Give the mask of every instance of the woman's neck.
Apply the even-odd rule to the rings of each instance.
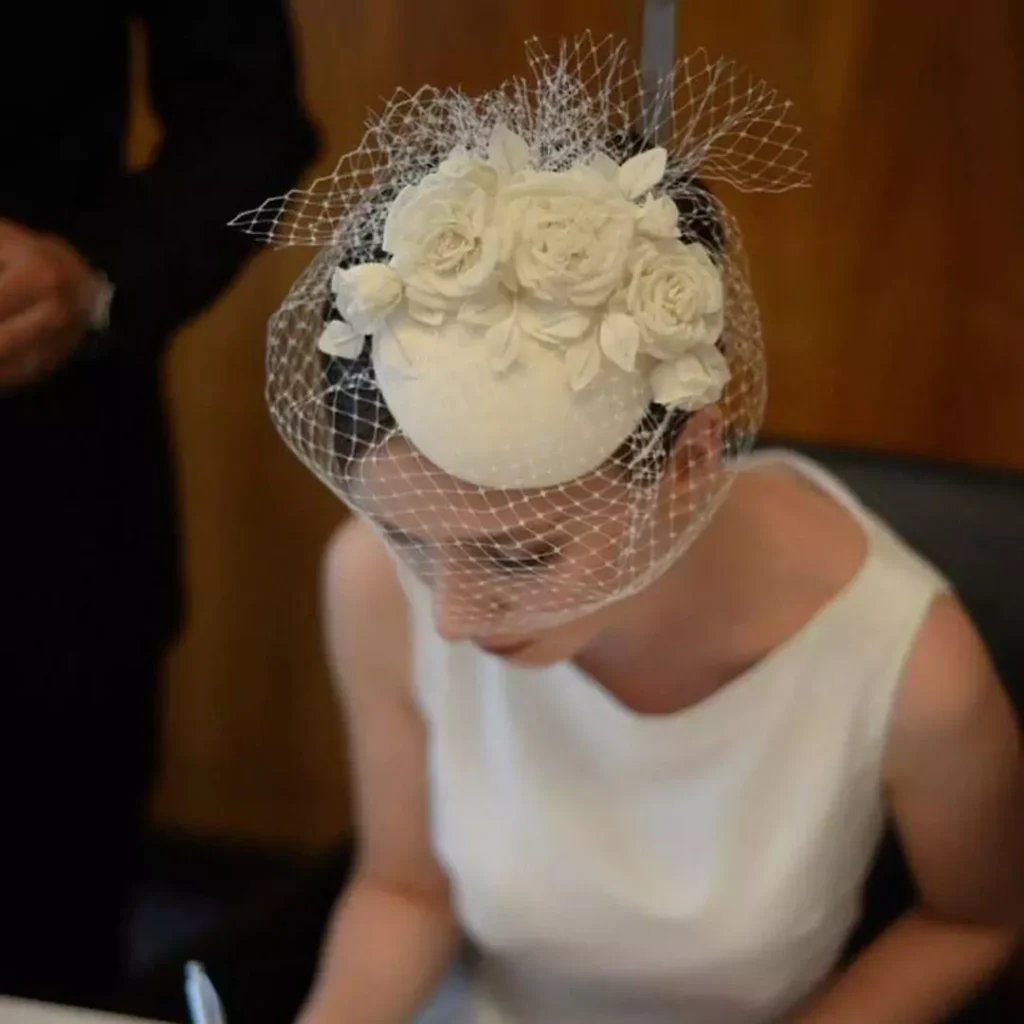
[[[867,543],[863,528],[842,507],[811,484],[786,472],[752,472],[740,474],[725,503],[684,556],[648,588],[610,610],[606,626],[575,660],[583,670],[621,702],[643,713],[665,713],[697,703],[754,666],[806,625],[856,575],[866,558]]]
[[[736,487],[720,510],[683,556],[647,588],[610,609],[608,623],[576,659],[577,665],[621,702],[642,713],[668,713],[704,699],[727,681],[734,666],[729,650],[729,633],[746,597],[741,591],[750,581],[752,568],[761,560],[758,549],[762,545]]]

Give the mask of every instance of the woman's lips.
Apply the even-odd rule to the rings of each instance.
[[[532,644],[532,640],[525,640],[512,643],[490,642],[478,642],[476,645],[486,652],[493,655],[501,657],[508,657],[522,652]]]

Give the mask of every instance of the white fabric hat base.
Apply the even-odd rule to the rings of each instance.
[[[491,351],[484,341],[485,329],[449,320],[439,327],[425,326],[405,316],[393,317],[373,342],[373,364],[381,393],[404,436],[428,459],[449,475],[478,486],[506,490],[549,487],[563,484],[599,468],[641,423],[652,397],[644,374],[626,372],[605,358],[597,376],[579,392],[569,386],[564,350],[525,339],[515,362],[505,371],[494,371]]]

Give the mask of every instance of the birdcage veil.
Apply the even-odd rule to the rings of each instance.
[[[533,41],[527,48],[529,72],[479,96],[431,88],[398,93],[368,123],[363,140],[328,176],[235,218],[235,225],[275,245],[307,245],[320,249],[269,323],[266,396],[275,425],[293,452],[333,491],[380,530],[402,558],[472,632],[533,630],[576,617],[646,586],[685,550],[726,496],[736,457],[752,447],[764,413],[765,373],[760,321],[737,223],[714,190],[719,183],[744,191],[779,192],[806,184],[804,157],[787,102],[736,64],[697,53],[683,59],[652,94],[622,43],[586,34],[549,52]]]

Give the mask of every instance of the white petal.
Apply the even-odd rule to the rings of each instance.
[[[731,369],[728,361],[716,345],[704,345],[695,353],[701,360],[716,384],[723,390],[731,378]]]
[[[416,374],[417,369],[402,338],[408,331],[414,337],[420,333],[410,322],[406,316],[400,314],[382,325],[380,332],[374,337],[373,353],[375,360],[380,360],[383,365],[396,372],[406,376]]]
[[[346,291],[346,283],[345,270],[342,268],[336,268],[333,272],[331,279],[331,291],[336,300],[341,292],[343,295]]]
[[[490,163],[499,173],[511,176],[529,166],[530,152],[528,144],[504,123],[498,123],[492,131],[488,150]]]
[[[490,351],[490,359],[493,370],[498,373],[504,372],[516,361],[521,345],[521,334],[517,327],[514,317],[510,316],[504,321],[491,327],[485,334],[485,343]]]
[[[583,390],[597,375],[601,364],[601,351],[594,339],[572,347],[567,350],[565,359],[570,387],[575,391]]]
[[[464,215],[468,217],[474,233],[478,235],[482,232],[487,222],[488,206],[488,196],[482,191],[476,189],[470,196],[464,207]]]
[[[464,145],[458,145],[451,150],[448,156],[441,163],[438,168],[438,174],[444,177],[460,177],[472,163],[472,156]]]
[[[521,303],[518,310],[521,326],[531,335],[550,342],[569,342],[578,340],[591,329],[592,318],[577,310],[555,307],[546,308],[527,303]]]
[[[654,400],[667,407],[695,411],[713,404],[719,400],[731,375],[727,361],[714,346],[702,346],[691,351],[676,361],[663,363],[654,369],[650,379]]]
[[[519,283],[515,268],[511,263],[505,263],[501,265],[499,270],[501,283],[509,292],[516,292],[519,288]]]
[[[614,183],[618,180],[619,170],[618,164],[610,157],[606,153],[598,152],[591,159],[590,166],[603,178]]]
[[[667,196],[662,196],[657,199],[649,198],[638,211],[637,220],[638,230],[643,234],[653,238],[677,239],[679,235],[678,216],[678,208],[673,200]]]
[[[407,185],[400,192],[390,207],[385,224],[382,241],[382,246],[385,252],[394,254],[396,246],[401,242],[400,233],[398,229],[398,222],[406,207],[419,195],[418,186]]]
[[[654,402],[672,409],[679,402],[683,392],[676,371],[675,365],[671,363],[661,363],[651,372],[650,381]]]
[[[640,341],[640,330],[635,320],[629,315],[622,313],[609,313],[602,322],[599,335],[601,348],[607,358],[627,372],[633,372]]]
[[[401,278],[392,266],[380,263],[366,263],[335,273],[336,299],[340,314],[359,330],[370,333],[372,322],[386,317],[402,300],[404,286]]]
[[[326,323],[318,339],[317,344],[318,349],[325,354],[334,357],[351,360],[358,358],[365,343],[365,336],[358,332],[350,325],[340,320],[331,320]]]
[[[583,313],[573,310],[566,310],[557,317],[551,320],[546,326],[546,333],[561,340],[578,340],[591,329],[592,318]]]
[[[408,303],[408,313],[411,318],[416,321],[427,326],[437,327],[442,325],[446,316],[443,311],[423,304],[410,299]]]
[[[705,319],[706,337],[707,343],[713,346],[718,342],[724,332],[725,320],[724,310],[720,308],[714,312],[706,315]]]
[[[620,187],[627,198],[636,199],[648,192],[661,181],[667,167],[667,151],[662,147],[656,147],[630,159],[620,167],[618,177]]]
[[[514,308],[512,302],[502,297],[489,301],[468,300],[462,304],[457,315],[457,321],[468,326],[490,328],[508,319],[512,316]]]

